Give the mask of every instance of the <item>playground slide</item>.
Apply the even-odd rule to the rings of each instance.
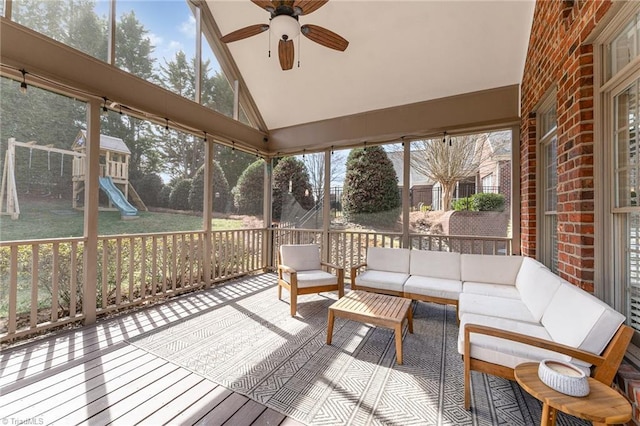
[[[120,211],[122,216],[138,216],[138,210],[129,203],[124,196],[124,195],[115,185],[110,177],[99,177],[99,183],[100,187],[108,196],[110,200]]]

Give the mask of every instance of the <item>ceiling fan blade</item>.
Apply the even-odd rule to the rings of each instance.
[[[296,14],[300,15],[304,15],[309,14],[315,11],[321,7],[329,1],[327,0],[296,0],[293,5],[294,10],[295,12],[297,7],[301,11]]]
[[[292,40],[280,40],[278,48],[279,55],[279,59],[282,70],[288,70],[293,67],[294,57],[294,44]]]
[[[335,50],[344,51],[348,46],[349,42],[339,35],[325,28],[315,25],[307,24],[301,26],[301,33],[311,40],[324,46]]]
[[[270,12],[276,8],[277,7],[273,4],[271,0],[250,0],[259,7]]]
[[[240,40],[259,34],[269,29],[269,25],[265,24],[256,24],[243,28],[239,29],[228,34],[224,36],[220,39],[222,42],[227,43],[236,41]]]

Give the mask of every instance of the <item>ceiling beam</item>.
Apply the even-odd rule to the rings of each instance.
[[[434,136],[445,131],[449,133],[479,131],[501,127],[508,127],[515,123],[519,123],[519,85],[512,85],[503,87],[377,110],[310,123],[270,130],[268,150],[272,152],[286,153],[318,150],[332,146],[339,147],[359,145],[364,142],[375,143]]]

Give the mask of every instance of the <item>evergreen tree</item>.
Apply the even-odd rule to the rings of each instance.
[[[312,188],[309,181],[309,177],[306,169],[303,163],[294,157],[285,157],[279,161],[273,172],[273,185],[272,200],[273,206],[272,215],[274,220],[280,220],[282,212],[282,207],[289,195],[293,197],[295,200],[303,209],[308,210],[314,206],[314,200]]]
[[[239,214],[254,215],[262,216],[263,212],[264,196],[264,168],[265,164],[264,160],[259,159],[248,166],[239,177],[237,185],[233,188],[234,206]]]
[[[355,149],[350,152],[347,161],[345,178],[343,190],[343,211],[349,220],[362,224],[371,225],[392,226],[399,218],[401,202],[398,186],[398,180],[393,165],[383,148],[378,146],[366,149]]]

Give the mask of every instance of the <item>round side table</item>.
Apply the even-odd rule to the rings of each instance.
[[[625,423],[631,419],[632,409],[626,398],[610,387],[592,378],[589,378],[590,393],[584,397],[574,397],[555,391],[542,382],[538,376],[538,369],[539,363],[532,362],[518,365],[514,371],[516,380],[525,391],[543,403],[543,409],[541,421],[541,425],[555,425],[557,410],[587,420],[592,421],[594,425],[601,424],[616,424]]]

